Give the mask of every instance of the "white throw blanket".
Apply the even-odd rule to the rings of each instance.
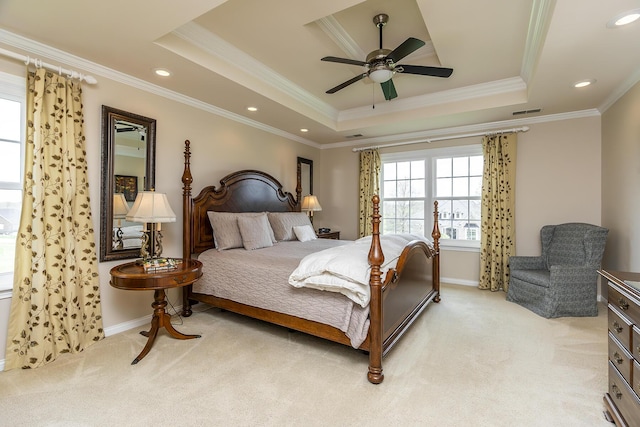
[[[304,257],[289,278],[289,282],[292,286],[300,288],[304,287],[341,293],[349,298],[364,308],[368,305],[370,298],[370,267],[368,261],[368,255],[371,243],[371,235],[357,240],[353,243],[324,250]],[[385,259],[381,267],[383,275],[391,268],[395,268],[399,257],[407,243],[414,240],[421,240],[428,243],[428,240],[421,236],[409,234],[393,234],[380,236],[381,245]]]

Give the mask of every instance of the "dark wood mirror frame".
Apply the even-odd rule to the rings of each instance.
[[[309,194],[313,194],[313,162],[312,160],[300,157],[297,157],[297,185],[296,191],[299,205],[302,201],[302,197]],[[303,180],[307,175],[307,171],[303,171],[303,166],[304,168],[308,167],[308,174],[309,182],[303,182]],[[303,193],[306,188],[310,191],[304,195]]]
[[[115,181],[114,164],[116,156],[116,121],[123,121],[141,126],[146,128],[146,150],[145,181],[142,189],[147,191],[155,187],[156,121],[157,120],[102,105],[102,140],[101,197],[100,230],[101,234],[100,243],[100,262],[107,261],[140,257],[140,248],[122,249],[113,249],[113,242],[113,196],[115,188]]]

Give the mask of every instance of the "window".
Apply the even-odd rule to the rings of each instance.
[[[440,244],[444,247],[469,248],[479,248],[480,234],[481,198],[483,159],[480,144],[471,146],[455,147],[382,155],[382,234],[393,233],[413,233],[430,237],[433,226],[433,203],[436,199],[439,204],[439,227],[442,235]]]
[[[0,296],[9,296],[13,285],[13,275],[15,255],[15,245],[21,210],[24,149],[25,107],[25,79],[0,72]]]

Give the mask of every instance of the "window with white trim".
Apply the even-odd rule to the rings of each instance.
[[[11,75],[4,73],[0,73],[0,295],[9,295],[13,285],[13,277],[16,239],[20,216],[22,200],[22,189],[24,153],[25,105],[26,88],[24,78]]]
[[[429,238],[433,227],[433,202],[437,199],[439,206],[438,224],[442,235],[440,243],[443,247],[468,248],[479,248],[480,238],[481,193],[483,164],[481,144],[462,146],[381,155],[382,167],[381,179],[382,219],[381,234],[396,233],[411,233],[424,235]]]

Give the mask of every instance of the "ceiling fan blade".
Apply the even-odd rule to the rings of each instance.
[[[362,74],[357,76],[347,81],[346,81],[339,85],[333,88],[326,91],[327,94],[332,94],[362,79],[368,75],[364,73]]]
[[[424,66],[408,65],[397,65],[396,68],[402,68],[402,73],[409,74],[413,74],[446,78],[450,77],[454,69],[449,68],[439,67]]]
[[[409,37],[385,58],[390,59],[395,63],[396,63],[405,57],[426,44],[424,41],[411,37]]]
[[[381,83],[381,87],[383,91],[385,98],[387,101],[395,98],[398,96],[392,79],[389,80]]]
[[[347,64],[352,65],[365,66],[366,64],[365,62],[346,58],[340,58],[331,56],[321,58],[321,60],[324,61]]]

